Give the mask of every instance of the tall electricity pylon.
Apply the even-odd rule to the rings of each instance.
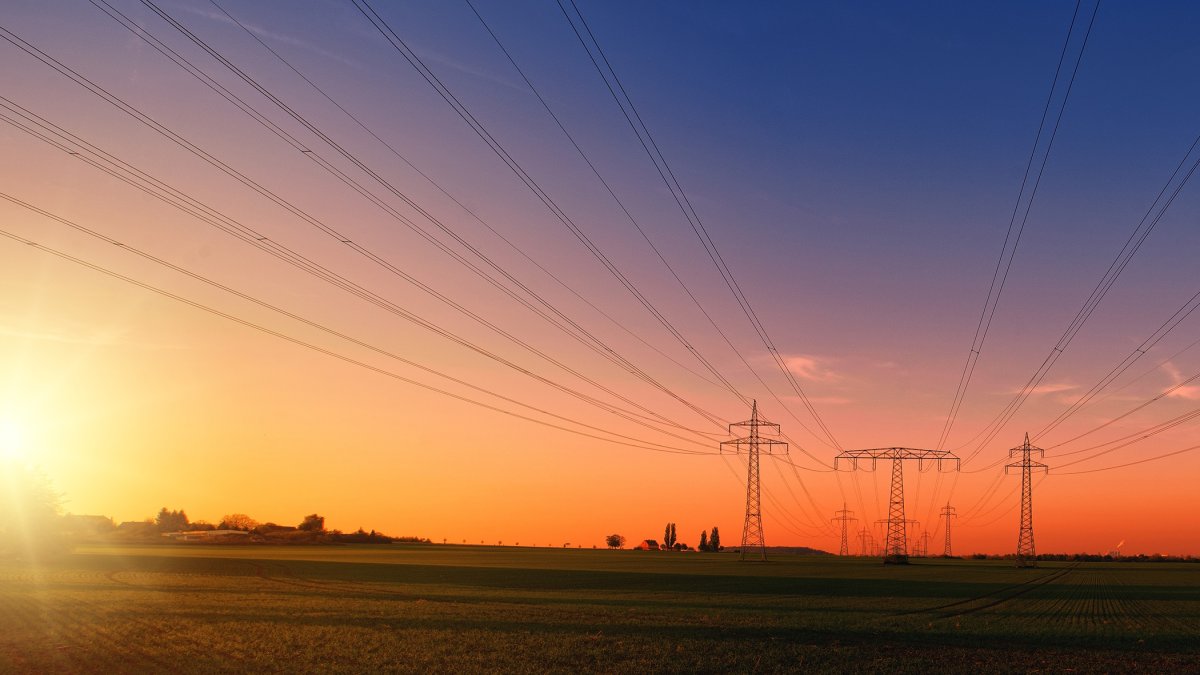
[[[756,549],[758,553],[758,560],[763,562],[767,561],[761,513],[760,470],[760,453],[773,454],[774,447],[781,446],[785,455],[788,447],[785,442],[770,438],[763,438],[760,432],[761,428],[774,429],[774,433],[779,433],[779,425],[760,420],[757,411],[757,403],[753,401],[751,420],[730,424],[729,431],[733,433],[735,427],[745,427],[749,429],[749,436],[721,442],[720,447],[723,452],[728,445],[735,452],[741,452],[745,447],[748,455],[748,470],[745,520],[741,548],[741,560],[745,561],[751,549]]]
[[[844,502],[842,510],[835,512],[836,516],[830,522],[841,522],[841,540],[840,544],[839,555],[844,557],[849,555],[848,536],[848,522],[857,522],[856,518],[852,517],[852,512],[847,510]]]
[[[895,521],[889,517],[889,519],[885,519],[877,520],[875,524],[880,526],[885,534],[885,545],[883,555],[885,556],[885,564],[891,564],[896,561],[891,561],[886,559],[889,554],[886,542],[887,538],[890,534]],[[919,521],[912,519],[905,519],[899,522],[901,527],[906,533],[910,526],[914,528],[920,525]],[[905,538],[903,548],[905,558],[903,563],[907,563],[909,543]],[[915,557],[921,557],[915,550],[916,547],[914,542],[913,548]]]
[[[1020,453],[1021,461],[1004,466],[1006,474],[1012,469],[1020,469],[1022,477],[1020,528],[1017,549],[1017,567],[1037,567],[1033,530],[1032,487],[1031,473],[1040,470],[1048,471],[1048,465],[1032,459],[1032,455],[1035,451],[1039,457],[1044,456],[1044,450],[1030,445],[1028,433],[1026,433],[1023,445],[1009,450],[1010,458]]]
[[[951,534],[951,518],[957,517],[955,509],[949,503],[940,511],[940,516],[945,518],[945,539],[943,557],[952,557]]]
[[[859,469],[859,460],[870,460],[870,470],[874,472],[878,459],[890,459],[892,463],[892,470],[887,527],[887,533],[884,549],[884,564],[904,564],[908,562],[906,523],[904,509],[903,460],[918,460],[918,470],[924,470],[926,462],[934,462],[940,472],[944,461],[954,461],[954,471],[959,469],[959,458],[948,450],[931,450],[893,447],[861,450],[845,450],[835,457],[835,470],[838,470],[838,460],[849,460],[853,470]]]

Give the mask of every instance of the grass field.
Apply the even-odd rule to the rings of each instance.
[[[600,671],[767,672],[811,669],[894,672],[1039,670],[1183,672],[1200,670],[1200,564],[1044,563],[1039,569],[1019,570],[1004,562],[923,560],[907,567],[883,567],[877,560],[782,556],[767,564],[738,563],[735,555],[421,545],[300,547],[157,545],[79,548],[74,554],[44,565],[0,562],[0,669],[11,672],[161,672]]]

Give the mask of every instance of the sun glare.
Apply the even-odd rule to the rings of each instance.
[[[7,460],[19,460],[25,458],[25,435],[21,426],[13,420],[6,418],[0,418],[0,457]]]

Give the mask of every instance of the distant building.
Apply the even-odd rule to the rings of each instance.
[[[644,541],[633,548],[636,550],[661,550],[660,546],[656,540],[642,540]]]
[[[111,518],[106,516],[66,514],[63,518],[63,527],[65,532],[70,535],[84,537],[97,536],[109,533],[115,530],[116,526]]]

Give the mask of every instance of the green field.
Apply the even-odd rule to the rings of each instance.
[[[1200,671],[1200,564],[1051,563],[1026,571],[1002,562],[922,560],[907,567],[883,567],[877,560],[781,556],[767,564],[738,563],[735,555],[421,545],[304,547],[156,545],[79,548],[74,554],[43,565],[0,562],[0,669],[10,672],[178,672],[581,671],[732,671],[861,670],[886,672],[1070,670],[1074,671]]]

